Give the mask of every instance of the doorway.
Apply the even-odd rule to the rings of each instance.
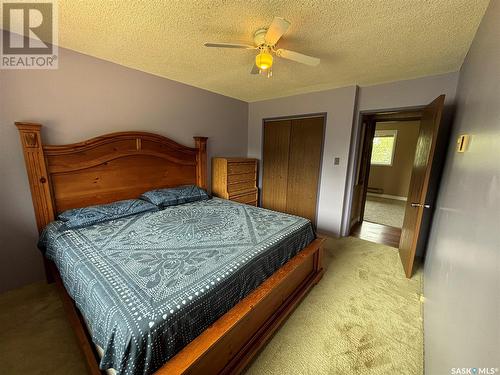
[[[445,144],[439,142],[441,117],[444,104],[444,95],[441,95],[428,105],[420,109],[373,112],[361,116],[359,152],[350,216],[350,234],[356,237],[398,248],[401,260],[407,277],[411,277],[414,263],[418,247],[421,251],[425,245],[430,227],[433,206],[442,164],[435,161],[444,155]]]
[[[367,195],[366,193],[363,217],[364,221],[401,229],[403,225],[405,206],[407,200],[412,170],[420,124],[420,120],[406,120],[404,121],[376,121],[375,126],[375,133],[373,138],[368,180]]]
[[[362,122],[368,142],[363,149],[365,165],[359,167],[366,170],[367,183],[363,181],[363,187],[366,191],[360,192],[358,212],[353,210],[352,215],[357,222],[352,225],[351,234],[360,238],[398,248],[400,240],[413,165],[420,124],[421,113],[417,110],[410,113],[402,113],[397,119],[394,114],[387,116],[383,113],[376,113],[362,116]]]

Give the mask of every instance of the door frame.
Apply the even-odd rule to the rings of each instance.
[[[314,228],[317,229],[319,211],[320,191],[323,169],[324,147],[326,140],[327,112],[320,112],[318,113],[313,113],[294,115],[280,116],[263,118],[261,128],[261,144],[259,166],[258,181],[260,190],[262,191],[263,183],[262,176],[263,178],[264,162],[264,147],[265,141],[264,137],[265,133],[264,131],[265,123],[271,121],[294,120],[308,118],[323,117],[323,130],[320,154],[320,165],[317,190],[316,208],[316,212],[313,224]],[[260,208],[262,204],[262,194],[259,194],[258,203]]]
[[[403,113],[409,114],[421,111],[425,108],[425,105],[418,105],[416,106],[412,106],[392,108],[385,108],[360,111],[351,132],[351,142],[349,150],[349,155],[347,171],[347,180],[344,195],[344,205],[341,222],[341,236],[349,236],[351,228],[350,222],[351,218],[357,170],[360,162],[361,155],[363,123],[363,117],[366,116],[378,114],[383,114],[387,117],[394,116],[391,121],[396,121],[398,114]]]
[[[405,108],[397,110],[376,110],[360,112],[356,153],[356,159],[354,164],[352,184],[350,192],[351,201],[349,205],[347,221],[347,235],[351,233],[353,227],[363,221],[367,194],[369,176],[371,167],[369,162],[370,158],[366,158],[366,164],[362,165],[364,153],[366,151],[372,152],[371,148],[367,149],[363,148],[366,142],[366,136],[374,137],[376,123],[396,121],[419,121],[422,117],[422,111],[425,106]],[[359,219],[356,223],[351,224],[351,216],[354,203],[354,199],[356,180],[361,173],[361,169],[364,169],[364,179],[365,185],[362,192]],[[373,126],[373,130],[372,134],[368,133],[369,126]]]

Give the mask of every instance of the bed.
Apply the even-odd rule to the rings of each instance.
[[[82,229],[60,232],[57,214],[67,209],[138,197],[143,191],[192,183],[206,189],[206,137],[195,137],[195,148],[186,147],[160,135],[140,132],[113,133],[75,144],[54,146],[42,145],[40,124],[16,123],[20,132],[38,228],[42,232],[41,245],[47,256],[46,267],[49,280],[56,282],[91,373],[96,374],[113,367],[123,374],[238,373],[243,370],[313,285],[319,281],[323,272],[321,258],[322,240],[314,238],[310,222],[301,218],[215,198],[176,206],[161,211],[144,213]]]

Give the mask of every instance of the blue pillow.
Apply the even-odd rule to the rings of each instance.
[[[90,206],[82,208],[70,209],[58,215],[58,219],[64,221],[64,224],[58,229],[63,230],[81,228],[103,222],[121,218],[143,212],[158,211],[158,207],[146,201],[138,199],[117,201],[109,204]]]
[[[140,198],[151,203],[156,205],[161,208],[197,201],[210,199],[210,197],[206,191],[195,185],[187,185],[178,187],[152,190],[142,194]]]

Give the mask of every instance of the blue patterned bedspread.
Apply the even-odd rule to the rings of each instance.
[[[120,374],[151,374],[236,304],[314,239],[313,228],[307,219],[215,198],[210,200],[184,204],[159,211],[140,214],[80,229],[59,231],[60,222],[56,221],[47,226],[40,240],[40,247],[47,257],[55,262],[67,290],[87,322],[94,342],[105,350],[100,365],[101,369],[113,368]]]

